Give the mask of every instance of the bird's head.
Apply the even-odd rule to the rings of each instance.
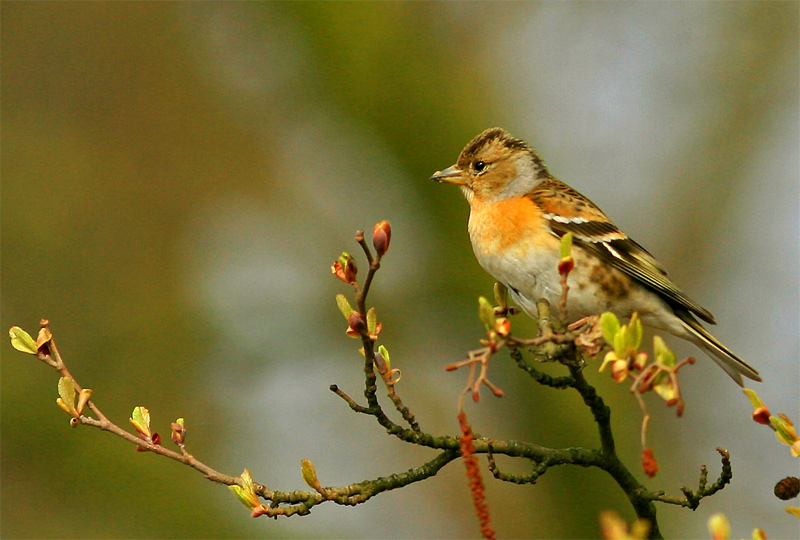
[[[513,137],[502,128],[492,128],[486,130],[470,141],[462,151],[455,165],[434,173],[431,180],[460,186],[470,204],[496,201],[525,195],[543,179],[550,177],[545,164],[532,148],[523,141]]]

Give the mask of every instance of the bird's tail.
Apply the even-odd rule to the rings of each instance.
[[[756,381],[762,381],[758,372],[742,360],[704,328],[690,313],[675,309],[676,314],[688,332],[693,337],[692,341],[709,353],[714,361],[739,385],[743,387],[742,375]]]

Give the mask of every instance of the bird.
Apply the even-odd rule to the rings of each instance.
[[[538,300],[543,298],[557,305],[562,294],[561,277],[558,271],[561,237],[572,232],[574,268],[568,275],[569,296],[567,305],[569,316],[578,319],[609,311],[622,318],[630,318],[635,311],[644,324],[689,341],[700,347],[741,387],[743,376],[758,382],[762,380],[758,372],[742,360],[708,331],[700,321],[716,325],[713,315],[685,293],[669,278],[665,269],[648,251],[618,228],[597,205],[576,190],[551,175],[544,161],[531,146],[500,128],[490,128],[479,134],[466,145],[453,166],[434,172],[430,180],[459,186],[470,206],[468,230],[474,253],[480,265],[499,282],[507,287],[513,300],[529,315],[536,317]]]

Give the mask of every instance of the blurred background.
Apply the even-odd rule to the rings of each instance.
[[[311,458],[324,485],[342,485],[415,467],[435,454],[391,439],[371,418],[356,415],[327,388],[333,383],[361,397],[361,359],[334,302],[334,295],[347,290],[328,270],[342,249],[356,253],[353,231],[390,219],[395,237],[370,297],[385,327],[381,337],[404,376],[397,389],[427,431],[456,434],[456,399],[467,374],[443,372],[481,337],[476,297],[491,294],[492,281],[474,261],[466,232],[467,204],[457,189],[426,181],[434,171],[452,164],[465,143],[482,130],[499,124],[538,148],[553,173],[589,196],[671,270],[672,278],[718,317],[716,335],[760,371],[766,381],[756,387],[771,409],[800,420],[798,157],[798,4],[793,2],[415,3],[2,3],[2,328],[19,325],[34,334],[40,318],[48,318],[69,368],[108,416],[124,427],[134,406],[146,405],[165,440],[175,417],[186,418],[189,451],[221,472],[237,475],[247,466],[258,481],[280,490],[303,489],[299,460]],[[89,428],[68,429],[68,417],[55,406],[57,374],[4,343],[2,353],[2,537],[19,538],[467,538],[479,535],[461,463],[453,463],[436,477],[348,509],[325,503],[303,518],[253,520],[232,494],[184,466],[134,449],[114,437]],[[660,505],[661,530],[670,538],[705,538],[710,513],[726,511],[738,538],[761,526],[771,539],[797,537],[798,522],[771,493],[776,480],[798,472],[798,463],[767,429],[750,421],[751,407],[736,386],[698,350],[670,339],[679,354],[698,355],[699,363],[681,373],[688,406],[682,419],[653,399],[650,438],[662,471],[645,485],[677,496],[681,485],[696,487],[700,464],[719,474],[718,445],[733,453],[734,482],[695,511]],[[534,487],[488,481],[488,500],[500,538],[596,538],[598,513],[610,507],[633,519],[626,497],[606,475],[594,470],[563,468],[548,472]],[[468,408],[475,429],[483,435],[564,446],[598,444],[594,424],[577,396],[536,387],[502,354],[491,365],[491,377],[507,394]],[[638,474],[640,412],[628,391],[589,366],[588,375],[613,407],[619,452]],[[508,471],[527,472],[526,464],[506,460],[499,463]],[[514,324],[519,333],[533,328],[521,316]]]

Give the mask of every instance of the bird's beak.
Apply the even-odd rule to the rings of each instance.
[[[456,164],[443,170],[435,172],[430,178],[431,181],[443,182],[455,185],[466,185],[467,183],[463,176],[463,172]]]

